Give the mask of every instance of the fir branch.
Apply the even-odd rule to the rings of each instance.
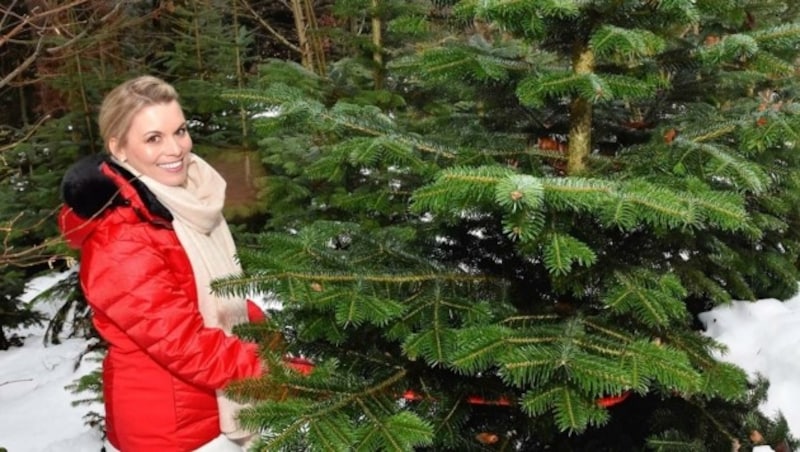
[[[586,81],[586,76],[569,71],[554,72],[539,74],[527,78],[518,84],[517,95],[522,104],[532,107],[541,107],[547,97],[557,98],[567,96],[576,93],[580,84]]]
[[[561,318],[560,316],[553,314],[547,315],[518,315],[505,318],[499,323],[511,323],[522,322],[526,324],[533,322],[547,321],[560,320]]]
[[[561,233],[549,233],[544,241],[543,260],[548,270],[551,274],[556,274],[565,275],[569,273],[574,263],[584,266],[590,266],[597,261],[597,256],[588,245],[574,237]]]
[[[707,450],[702,440],[697,439],[691,440],[686,440],[678,438],[672,439],[671,431],[653,438],[648,438],[647,445],[656,452],[674,452],[697,451]]]
[[[732,444],[739,442],[737,438],[729,432],[727,428],[718,421],[717,418],[710,413],[708,411],[704,406],[694,400],[688,399],[686,402],[696,407],[700,413],[708,419],[717,429],[721,433],[730,440]]]
[[[355,442],[355,434],[350,425],[349,419],[342,415],[330,415],[319,419],[308,425],[309,437],[313,443],[320,444],[323,450],[336,451],[347,449]]]
[[[685,291],[680,285],[676,277],[668,274],[655,281],[662,281],[654,284],[643,279],[638,275],[615,272],[614,278],[618,285],[613,286],[603,297],[603,303],[617,312],[633,314],[643,322],[651,326],[664,328],[674,321],[684,318],[687,314],[686,308],[680,298],[685,295]],[[668,286],[678,286],[678,292]],[[674,280],[668,284],[664,284],[666,279]]]
[[[618,331],[611,330],[609,327],[603,326],[595,322],[588,320],[585,318],[579,318],[579,320],[583,325],[587,326],[592,329],[600,332],[608,336],[618,340],[623,344],[629,343],[633,341],[634,337],[631,336]]]
[[[245,296],[272,282],[284,280],[289,281],[302,281],[312,283],[355,283],[362,282],[387,283],[396,285],[434,281],[455,283],[472,282],[485,282],[496,281],[497,278],[484,275],[472,275],[464,273],[394,274],[373,274],[355,275],[351,273],[325,273],[284,271],[271,273],[256,273],[217,279],[211,285],[213,290],[221,294]]]
[[[226,91],[221,95],[225,98],[255,104],[277,105],[286,114],[295,111],[302,111],[332,127],[342,127],[350,131],[373,137],[386,137],[386,139],[400,143],[422,152],[434,154],[449,159],[455,158],[456,154],[448,150],[442,145],[405,134],[386,126],[394,127],[393,122],[383,115],[370,114],[369,118],[350,114],[352,107],[339,104],[331,110],[326,110],[318,104],[298,101],[296,97],[299,93],[290,89],[281,94],[273,89],[267,92],[251,90]],[[383,122],[378,121],[382,116]]]
[[[490,367],[497,358],[495,352],[502,349],[507,343],[507,339],[514,336],[513,330],[497,326],[487,326],[483,327],[463,328],[457,332],[458,336],[459,346],[450,358],[450,364],[456,371],[468,374],[474,374]]]
[[[703,133],[691,135],[691,141],[698,143],[708,142],[732,134],[738,128],[739,124],[735,122],[724,122],[722,123],[714,124],[714,127],[709,129],[704,129]],[[675,144],[680,144],[683,137],[678,137],[672,142]]]
[[[367,438],[362,440],[362,444],[357,445],[354,449],[367,451],[381,449],[400,451],[408,451],[413,450],[413,445],[421,446],[431,444],[433,440],[430,426],[423,422],[416,416],[408,412],[402,412],[392,416],[384,421],[383,413],[375,413],[363,399],[358,399],[358,403],[361,408],[361,412],[371,421],[368,425],[379,434],[381,441],[377,443],[376,438],[370,438],[370,432],[365,433]]]
[[[625,59],[632,60],[636,60],[647,57],[651,57],[661,52],[666,46],[665,40],[648,30],[627,29],[620,27],[609,25],[604,25],[598,29],[590,39],[589,43],[597,58],[618,54]]]
[[[785,23],[776,26],[758,30],[751,32],[750,35],[759,42],[768,43],[774,43],[785,42],[793,44],[800,42],[800,23]]]

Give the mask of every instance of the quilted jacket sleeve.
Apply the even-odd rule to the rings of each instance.
[[[205,327],[195,300],[190,299],[177,280],[177,275],[165,256],[164,252],[149,244],[119,238],[114,240],[94,241],[83,249],[81,278],[86,295],[92,308],[114,325],[137,346],[158,363],[179,377],[198,386],[210,389],[222,389],[233,380],[262,375],[262,371],[256,345],[227,335],[220,329]]]

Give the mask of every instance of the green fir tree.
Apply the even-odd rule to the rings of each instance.
[[[716,359],[720,346],[702,335],[695,314],[734,299],[785,298],[797,292],[799,246],[797,205],[799,176],[796,64],[800,37],[800,7],[789,1],[694,0],[649,1],[507,0],[408,2],[353,0],[336,4],[346,33],[372,37],[371,46],[355,46],[322,77],[279,61],[262,67],[263,89],[227,93],[255,113],[274,108],[277,114],[253,121],[270,175],[267,231],[249,237],[240,254],[248,273],[216,283],[222,292],[273,291],[283,303],[268,327],[285,335],[285,342],[270,341],[270,377],[236,386],[233,392],[259,402],[242,416],[250,427],[263,429],[260,450],[728,450],[753,447],[756,430],[766,443],[793,442],[782,419],[769,419],[756,411],[764,392],[738,368]],[[287,370],[279,362],[284,353],[306,355],[316,366],[308,377]],[[241,334],[264,335],[257,327]]]

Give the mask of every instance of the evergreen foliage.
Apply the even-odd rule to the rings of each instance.
[[[33,308],[30,304],[21,302],[19,298],[24,291],[25,283],[25,273],[18,270],[11,270],[0,273],[0,350],[6,350],[13,346],[19,346],[23,345],[23,338],[12,332],[18,327],[39,324],[44,320],[44,316]]]
[[[744,372],[715,358],[721,347],[701,335],[695,314],[732,299],[785,298],[796,292],[798,278],[798,172],[795,64],[800,33],[797,6],[787,1],[679,0],[660,2],[493,0],[427,3],[426,15],[408,14],[400,2],[342,2],[340,22],[361,21],[404,32],[407,42],[384,41],[380,71],[357,47],[322,77],[278,61],[261,66],[262,87],[225,93],[254,113],[253,129],[271,176],[267,195],[270,214],[263,233],[248,236],[240,253],[248,273],[215,282],[223,293],[275,292],[284,304],[266,328],[284,333],[288,341],[266,353],[273,373],[263,380],[239,384],[232,392],[260,402],[242,415],[245,423],[264,430],[258,450],[724,450],[755,445],[751,433],[758,430],[770,444],[792,440],[781,419],[768,419],[756,411],[764,387],[748,382]],[[317,365],[309,377],[282,368],[280,356],[287,352],[310,357]]]

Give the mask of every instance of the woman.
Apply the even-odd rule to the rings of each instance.
[[[143,76],[122,83],[106,96],[99,112],[99,128],[109,155],[88,156],[69,169],[61,185],[65,204],[59,216],[59,225],[70,246],[81,250],[80,282],[93,314],[93,325],[110,346],[102,367],[108,443],[123,452],[239,450],[252,434],[239,429],[235,421],[237,405],[223,396],[223,390],[231,381],[261,376],[264,372],[256,346],[231,335],[231,329],[238,323],[264,320],[264,313],[250,301],[212,295],[209,284],[213,279],[239,272],[232,236],[222,215],[226,183],[219,174],[192,152],[192,143],[175,88],[156,77]]]

